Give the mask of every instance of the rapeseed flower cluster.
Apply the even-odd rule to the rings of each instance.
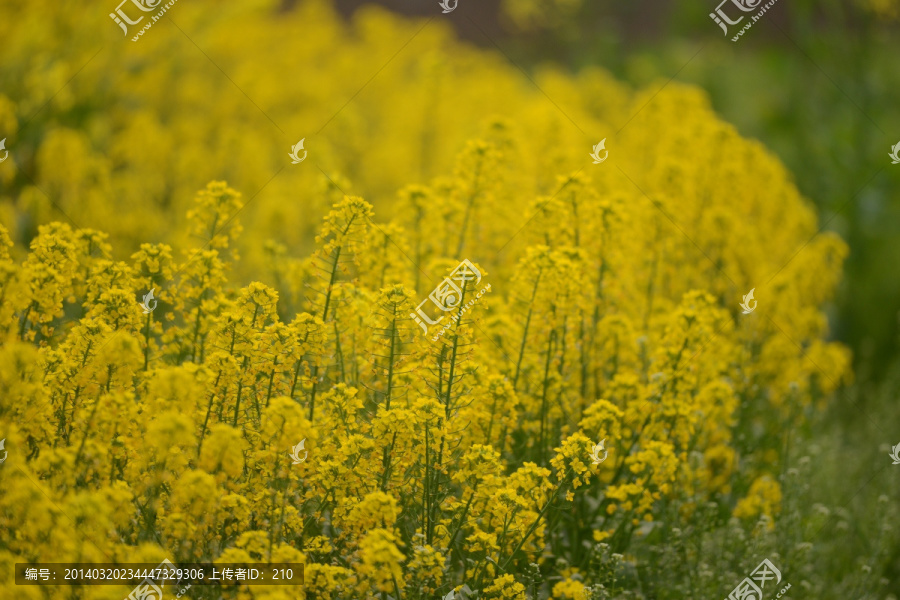
[[[466,584],[486,599],[577,598],[592,582],[591,549],[602,544],[632,556],[646,539],[714,504],[721,518],[778,524],[782,433],[801,424],[849,374],[847,351],[827,341],[823,307],[837,283],[846,246],[834,235],[817,233],[816,217],[773,155],[717,119],[699,91],[679,86],[630,92],[597,70],[575,77],[548,71],[538,81],[575,119],[594,130],[636,115],[612,145],[608,163],[591,166],[586,142],[540,94],[520,95],[515,69],[448,40],[443,30],[423,39],[427,52],[400,56],[387,85],[335,123],[345,145],[318,149],[334,175],[322,180],[311,168],[292,182],[307,205],[266,206],[252,216],[246,190],[261,178],[268,149],[248,149],[249,166],[221,158],[244,184],[195,181],[206,169],[189,149],[182,164],[141,165],[126,140],[145,135],[170,144],[150,110],[128,120],[111,142],[112,158],[100,157],[79,133],[56,128],[39,146],[38,162],[69,156],[78,167],[64,174],[42,170],[48,190],[100,229],[83,229],[53,220],[25,183],[0,213],[0,417],[9,457],[0,469],[0,565],[29,561],[299,562],[305,565],[304,587],[256,587],[224,592],[228,598],[431,599]],[[411,317],[421,300],[466,257],[486,279],[462,290],[467,300],[488,282],[492,289],[434,340]],[[394,100],[411,87],[455,90],[457,113],[447,122],[429,121],[421,144],[390,130],[407,117]],[[191,179],[199,187],[190,206],[139,206],[121,222],[99,201],[136,178],[178,188]],[[412,26],[372,11],[355,23],[361,38],[337,51],[360,61]],[[485,80],[519,101],[507,114],[483,119],[466,101]],[[308,53],[328,47],[341,28],[324,4],[309,1],[300,10],[322,28],[305,42]],[[393,135],[393,171],[343,161],[381,143]],[[448,133],[457,156],[431,155],[432,141],[473,118],[483,122],[468,141]],[[137,224],[159,224],[163,214],[185,215],[164,242],[147,242]],[[21,598],[69,598],[66,587],[14,587],[9,581],[0,595]],[[311,218],[315,215],[315,247],[303,249],[302,234],[282,228]],[[129,590],[99,586],[80,590],[84,599],[121,597]],[[753,286],[760,307],[743,316],[737,302]],[[250,41],[274,26],[256,18],[243,23]],[[597,466],[590,460],[591,447],[604,438],[609,457]],[[309,456],[296,465],[288,452],[303,439]],[[127,183],[112,184],[112,162],[133,176]],[[227,55],[220,24],[212,23],[213,45]],[[139,302],[153,288],[159,306],[145,313]],[[348,173],[372,194],[364,199],[339,173]],[[210,136],[222,131],[214,118],[197,124]],[[213,96],[201,81],[181,94]],[[194,586],[191,598],[219,592]],[[159,27],[140,40],[152,48]]]

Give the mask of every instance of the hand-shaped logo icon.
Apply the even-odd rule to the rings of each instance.
[[[6,138],[2,139],[4,140],[0,140],[0,150],[4,150],[4,154],[2,158],[0,158],[0,163],[4,162],[7,159],[8,155],[8,151],[5,150],[5,144]]]
[[[594,160],[594,164],[599,164],[606,160],[608,156],[608,150],[605,149],[605,143],[606,137],[602,141],[593,147],[593,151],[590,155]],[[604,155],[601,159],[598,152],[602,150],[606,153]]]
[[[308,451],[305,449],[305,445],[306,437],[302,441],[292,448],[290,455],[293,460],[293,464],[300,464],[305,461],[308,455]],[[300,456],[300,451],[304,452],[302,458]]]
[[[895,461],[891,464],[900,464],[900,444],[898,444],[892,448],[892,452],[889,456]]]
[[[1,460],[0,458],[0,464],[2,464],[7,458],[8,452],[4,449],[5,443],[5,438],[2,440],[0,440],[0,451],[3,451],[3,456]]]
[[[458,0],[442,0],[439,4],[443,9],[443,14],[449,13],[456,9],[458,4]]]
[[[754,299],[753,295],[755,288],[752,288],[748,294],[743,295],[742,302],[740,305],[743,310],[743,314],[748,314],[755,310],[757,303]],[[754,303],[750,306],[751,301]]]
[[[149,293],[143,296],[143,300],[140,304],[143,310],[143,314],[148,314],[152,312],[157,306],[157,302],[154,298],[155,287]]]
[[[892,159],[892,164],[900,164],[900,142],[892,147],[892,151],[889,155]]]
[[[304,149],[303,145],[305,138],[302,138],[296,145],[292,146],[292,150],[289,156],[293,159],[291,164],[297,164],[306,159],[307,153]],[[302,157],[298,157],[298,151],[303,150],[304,153]]]
[[[594,465],[598,465],[607,459],[608,453],[605,448],[605,443],[606,437],[602,441],[592,447],[591,451],[590,456]],[[604,452],[602,458],[599,456],[600,452]]]

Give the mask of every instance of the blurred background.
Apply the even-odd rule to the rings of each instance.
[[[450,27],[471,49],[472,70],[487,62],[476,51],[489,51],[492,65],[515,64],[505,90],[536,94],[533,83],[547,73],[583,74],[598,67],[631,89],[662,87],[672,80],[702,87],[720,117],[779,156],[796,179],[800,192],[818,207],[821,225],[840,234],[850,247],[842,287],[829,316],[833,336],[852,348],[858,382],[882,381],[900,351],[900,282],[893,270],[900,261],[900,166],[891,165],[888,152],[900,139],[897,97],[900,86],[900,0],[780,0],[736,43],[709,18],[717,3],[656,0],[626,3],[603,0],[458,0],[465,9],[442,14],[437,0],[332,0],[345,24],[329,23],[331,17],[296,0],[249,0],[238,6],[181,0],[136,44],[125,38],[108,16],[117,2],[93,0],[78,10],[57,10],[53,3],[0,0],[3,68],[0,72],[0,132],[22,167],[18,174],[7,162],[0,171],[0,213],[17,243],[27,246],[39,223],[62,217],[46,198],[52,198],[79,226],[90,220],[134,251],[141,235],[166,239],[173,226],[166,215],[183,215],[201,181],[222,178],[249,196],[267,184],[265,153],[306,136],[308,149],[320,125],[330,137],[327,158],[343,167],[328,174],[333,183],[378,202],[407,183],[364,164],[361,158],[374,150],[351,138],[371,116],[365,112],[376,94],[389,95],[398,70],[422,81],[413,93],[392,97],[398,112],[393,131],[370,132],[387,137],[402,129],[422,136],[421,152],[395,157],[423,180],[448,171],[467,136],[479,135],[484,123],[451,122],[453,102],[479,102],[487,120],[502,102],[491,88],[462,97],[460,91],[439,87],[443,59],[431,49],[446,39],[447,52],[461,52],[450,38]],[[407,50],[419,63],[397,50],[408,37],[405,30],[384,41],[384,52],[361,64],[339,49],[382,34],[360,27],[358,15],[376,7],[410,17],[417,34]],[[287,243],[309,243],[325,203],[312,209],[310,222],[294,223],[276,211],[260,216],[260,226],[284,225]],[[290,195],[299,183],[318,188],[324,184],[291,174],[277,177],[266,193]],[[270,35],[255,27],[236,37],[230,28],[245,15],[266,13]],[[275,42],[279,35],[296,37],[298,48],[332,46],[334,53],[311,57]],[[610,106],[606,125],[620,128],[624,122],[616,113],[622,99],[597,97],[592,110]],[[565,111],[575,110],[565,88],[547,89],[541,90]],[[102,198],[111,194],[129,203],[129,211],[118,211]],[[64,174],[49,162],[61,153],[72,157]],[[230,128],[209,127],[204,116],[229,120]],[[296,22],[311,15],[322,21],[305,28]],[[267,55],[265,70],[245,58]],[[340,38],[343,26],[350,26],[355,39]],[[151,204],[159,210],[141,215],[138,209]],[[591,123],[580,113],[573,121]]]
[[[627,3],[579,0],[480,0],[447,16],[461,38],[488,49],[499,49],[526,72],[547,61],[563,65],[573,71],[599,64],[636,88],[670,78],[699,85],[708,93],[717,112],[744,136],[758,139],[781,158],[795,177],[800,191],[818,206],[822,228],[836,231],[851,245],[843,285],[831,315],[834,336],[853,348],[855,373],[860,381],[882,380],[900,349],[900,279],[894,273],[900,261],[900,165],[893,168],[887,155],[900,138],[900,114],[897,110],[900,85],[900,45],[898,41],[900,4],[894,0],[779,0],[738,42],[731,42],[709,16],[718,3],[657,0]],[[340,10],[348,19],[363,5],[376,3],[404,15],[429,16],[438,0],[336,0]],[[296,1],[283,0],[287,11]]]

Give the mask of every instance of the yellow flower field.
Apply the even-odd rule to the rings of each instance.
[[[50,2],[4,2],[20,19],[0,24],[0,35],[30,75],[0,92],[0,125],[11,157],[0,168],[0,425],[9,457],[0,467],[0,598],[120,599],[131,591],[127,586],[15,586],[14,562],[290,562],[304,564],[304,586],[246,586],[222,593],[225,598],[433,599],[465,584],[485,599],[590,598],[605,548],[631,563],[646,538],[708,517],[769,531],[779,525],[784,433],[803,424],[850,375],[848,350],[828,341],[823,307],[839,281],[846,245],[834,234],[820,233],[815,213],[774,155],[714,115],[702,91],[672,82],[632,90],[596,67],[575,76],[547,65],[530,81],[500,54],[463,45],[441,21],[408,21],[368,8],[347,25],[323,1],[306,1],[275,19],[276,3],[262,0],[229,6],[183,0],[137,42],[123,38],[98,4],[93,24],[106,46],[58,96],[52,95],[95,50],[91,36],[41,40],[50,54],[69,43],[71,62],[42,61],[32,50]],[[462,307],[489,283],[491,287],[456,320],[452,309],[425,333],[414,317],[418,305],[465,259],[479,272],[451,304]],[[54,12],[53,32],[73,31],[88,17]],[[286,152],[304,136],[308,159],[293,165]],[[588,154],[604,138],[609,159],[595,165]],[[742,315],[741,299],[752,287],[759,308]],[[217,598],[214,588],[193,587],[187,598]],[[604,439],[606,459],[594,465],[591,449]],[[290,452],[303,439],[307,457],[295,465]],[[152,312],[140,306],[153,289]],[[437,319],[432,300],[422,309]]]

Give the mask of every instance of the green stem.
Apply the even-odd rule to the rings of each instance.
[[[236,396],[236,401],[233,418],[233,426],[236,427],[237,425],[241,400],[243,386],[243,382],[239,379],[238,384],[238,388]],[[249,360],[249,356],[245,356],[241,369],[242,374],[246,368],[247,364]]]
[[[327,317],[334,285],[336,281],[339,260],[342,250],[342,246],[338,245],[335,249],[331,267],[330,277],[326,292],[326,296],[323,309],[322,318],[323,323],[327,323]],[[313,379],[312,388],[310,396],[310,407],[309,418],[310,422],[314,422],[314,413],[318,379],[318,374],[319,366],[314,364],[312,372]],[[355,218],[349,219],[347,225],[342,233],[339,237],[340,240],[348,233]]]
[[[278,365],[278,357],[276,356],[274,360],[272,371],[270,375],[269,382],[267,388],[267,394],[265,407],[268,408],[270,403],[271,396],[276,368]]]
[[[507,567],[514,557],[517,552],[521,549],[532,534],[536,529],[538,525],[564,486],[572,469],[570,467],[565,476],[560,482],[560,484],[540,512],[538,516],[528,530],[525,535],[506,560],[500,568],[505,571]]]
[[[389,411],[390,407],[394,369],[395,342],[397,334],[396,321],[396,305],[394,308],[394,317],[391,322],[390,339],[390,349],[389,354],[387,386],[385,400],[385,409]]]
[[[539,444],[538,445],[540,464],[544,464],[544,448],[545,426],[547,418],[548,391],[549,383],[549,373],[556,330],[552,329],[549,338],[548,336],[547,354],[545,362],[545,371],[543,381],[541,403]]]
[[[222,373],[220,369],[213,387],[213,392],[211,393],[205,418],[202,426],[200,438],[198,444],[197,454],[200,455],[200,452],[205,435],[214,400],[215,396],[215,390],[220,380]]]
[[[426,543],[430,545],[432,540],[428,536],[430,532],[429,521],[431,513],[430,510],[430,458],[428,421],[426,418],[425,423],[425,475],[423,485],[423,507],[424,529],[426,536]]]
[[[152,311],[149,311],[147,315],[145,330],[145,338],[144,361],[144,369],[145,373],[148,369],[149,359],[149,350],[150,342],[149,342]]]
[[[533,289],[529,303],[529,307],[523,331],[522,340],[520,346],[519,356],[517,361],[515,374],[513,382],[513,388],[517,390],[517,384],[521,370],[529,327],[533,312],[534,303],[539,284],[542,276],[542,271],[539,271]]]
[[[461,256],[464,245],[466,232],[471,210],[475,200],[480,193],[478,187],[477,182],[481,172],[482,162],[478,161],[473,180],[473,191],[466,203],[466,207],[460,232],[460,237],[458,242],[456,255],[457,257]]]

